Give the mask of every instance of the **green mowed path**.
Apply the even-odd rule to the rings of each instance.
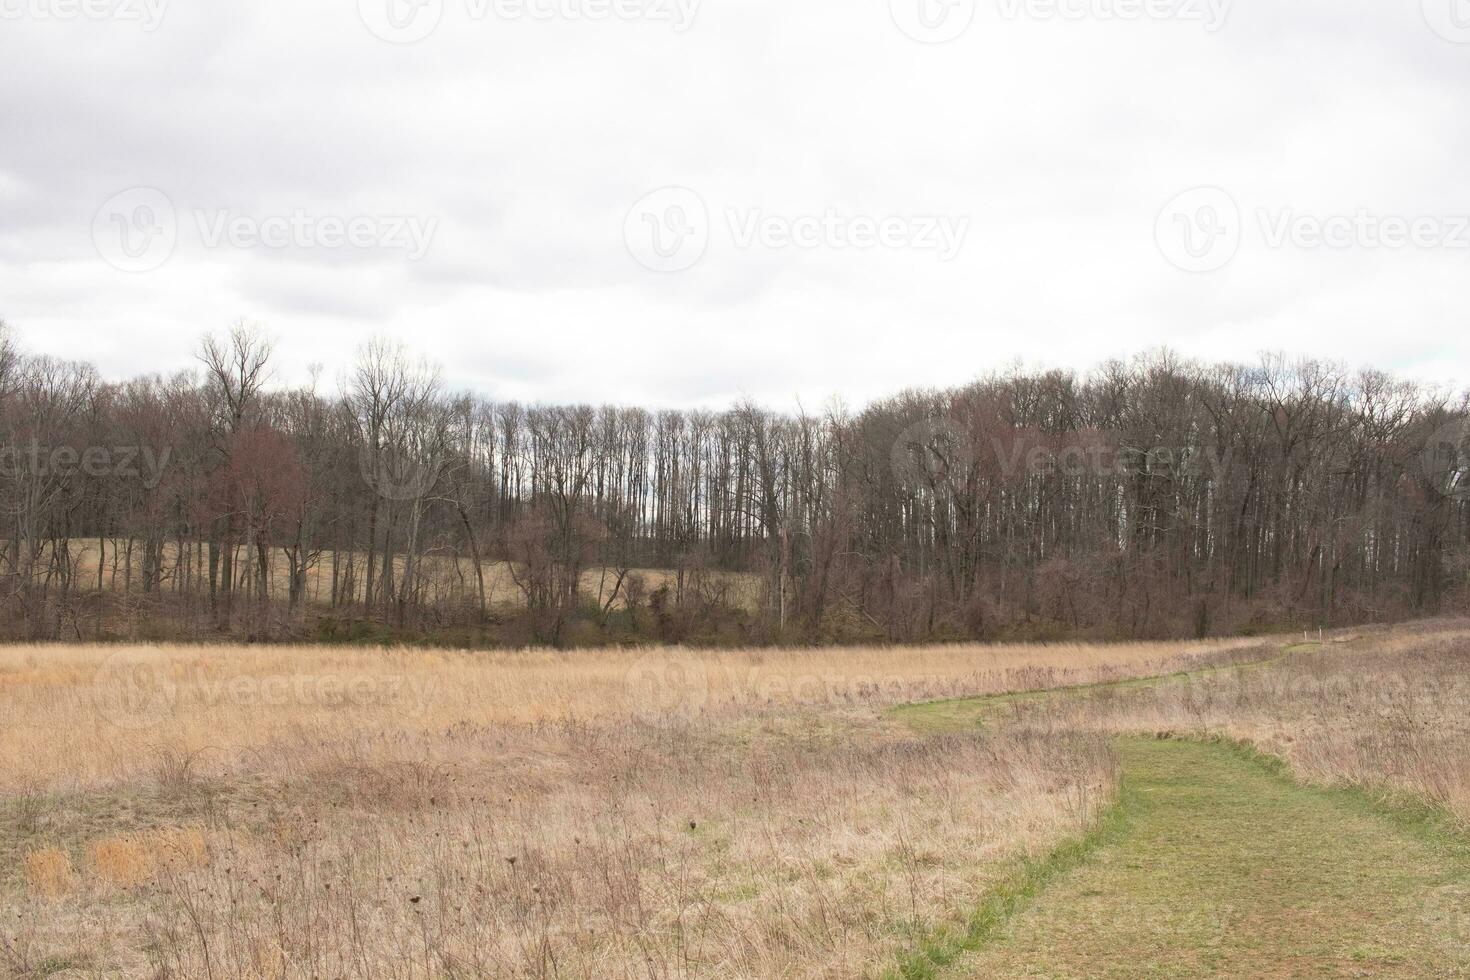
[[[1054,880],[1023,910],[998,927],[979,950],[954,961],[941,975],[984,977],[1216,977],[1243,978],[1320,977],[1470,977],[1470,845],[1432,818],[1405,817],[1355,793],[1304,786],[1231,745],[1134,738],[1118,741],[1124,768],[1121,824],[1084,863]]]

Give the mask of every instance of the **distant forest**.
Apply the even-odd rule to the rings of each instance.
[[[195,371],[109,383],[91,365],[26,354],[7,330],[0,341],[0,503],[4,635],[32,639],[305,639],[493,644],[906,642],[935,640],[1171,637],[1336,625],[1465,609],[1470,589],[1470,474],[1465,397],[1380,373],[1270,355],[1250,364],[1196,364],[1163,351],[1081,373],[1008,371],[951,390],[912,390],[860,409],[786,413],[747,403],[716,412],[521,404],[446,390],[437,370],[386,340],[367,343],[333,380],[294,390],[273,383],[271,342],[256,327],[203,338]],[[510,598],[486,585],[493,574],[509,582]]]

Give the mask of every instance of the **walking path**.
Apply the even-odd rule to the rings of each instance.
[[[1145,978],[1470,977],[1470,846],[1432,825],[1407,826],[1355,794],[1301,786],[1233,747],[1189,741],[1120,740],[1125,776],[1122,840],[1099,849],[1085,864],[1055,882],[1027,909],[1009,921],[983,949],[958,962],[955,976]]]
[[[938,936],[905,962],[899,974],[905,977],[1054,978],[1309,978],[1334,977],[1470,978],[1470,837],[1431,811],[1392,806],[1357,791],[1301,786],[1281,763],[1228,744],[1135,737],[1118,739],[1124,774],[1119,802],[1099,831],[1042,862],[1035,862],[975,916],[967,936]],[[1001,697],[899,708],[899,715],[920,730],[956,729],[987,723],[1005,700]],[[1172,677],[1122,683],[1168,683]]]

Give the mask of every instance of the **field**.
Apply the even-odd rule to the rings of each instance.
[[[1192,974],[1453,976],[1470,967],[1470,864],[1462,830],[1470,821],[1470,720],[1464,680],[1470,661],[1470,623],[1443,622],[1331,635],[1321,644],[1288,638],[1156,644],[688,652],[676,650],[491,653],[267,647],[9,647],[0,649],[0,868],[0,966],[14,976],[322,977],[580,977],[1119,976]]]
[[[142,544],[121,539],[73,538],[67,542],[67,556],[75,580],[106,590],[121,590],[140,583],[144,565]],[[363,552],[339,553],[324,550],[306,572],[304,598],[309,604],[328,605],[332,599],[334,562],[341,582],[351,581],[351,585],[338,585],[339,595],[360,601],[365,588],[367,555]],[[475,594],[478,584],[473,559],[431,552],[423,557],[416,574],[432,601]],[[209,580],[204,546],[188,541],[181,559],[178,542],[166,542],[161,548],[166,589],[185,579],[194,587]],[[701,577],[706,587],[717,591],[734,606],[750,609],[759,602],[761,583],[756,575],[702,570]],[[525,598],[507,562],[485,561],[480,564],[488,607],[524,607]],[[581,574],[581,593],[601,605],[611,599],[617,584],[617,571],[592,567]],[[284,600],[289,596],[289,563],[279,547],[270,549],[269,590],[273,599]],[[678,574],[670,569],[634,569],[651,591],[666,585],[672,590],[679,588]],[[255,585],[245,578],[248,550],[239,546],[235,551],[236,572],[247,590]],[[393,563],[397,575],[401,575],[405,562],[400,554]]]

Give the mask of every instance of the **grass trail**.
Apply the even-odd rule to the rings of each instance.
[[[1297,651],[1322,649],[1319,643],[1299,643],[1286,646],[1252,662],[1229,664],[1161,675],[1139,677],[1070,686],[901,705],[891,710],[892,716],[920,732],[952,731],[986,724],[1003,717],[1007,708],[1056,698],[1075,697],[1096,693],[1154,688],[1215,674],[1234,673],[1238,674],[1273,667]]]
[[[1339,977],[1470,978],[1470,839],[1430,809],[1382,802],[1360,791],[1303,786],[1290,777],[1283,763],[1225,743],[1125,738],[1117,741],[1124,772],[1120,800],[1097,831],[1045,860],[1028,862],[1016,881],[978,912],[967,933],[940,932],[911,954],[897,973],[904,977],[1063,978],[1218,977]],[[1170,675],[1071,688],[904,706],[894,714],[921,732],[1004,724],[1010,708],[1021,702],[1175,683],[1190,675]],[[1223,668],[1238,671],[1268,669],[1298,651],[1319,647],[1301,643],[1255,664]]]
[[[1119,741],[1125,769],[1120,833],[993,932],[981,949],[956,960],[942,975],[981,977],[1259,977],[1470,977],[1470,849],[1464,839],[1434,823],[1393,812],[1357,793],[1302,786],[1266,762],[1230,745],[1132,738]]]

